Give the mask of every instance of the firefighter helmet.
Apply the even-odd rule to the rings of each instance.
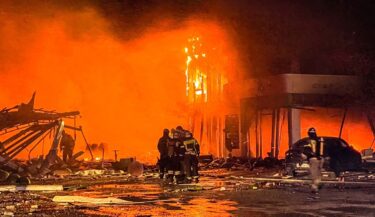
[[[184,130],[182,126],[178,126],[177,125],[176,130],[181,131],[183,131]]]
[[[164,135],[168,135],[169,133],[169,129],[164,129],[163,132]]]
[[[317,137],[316,129],[312,127],[310,128],[309,128],[308,132],[308,136],[311,137]]]

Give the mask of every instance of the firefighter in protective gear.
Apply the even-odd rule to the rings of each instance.
[[[185,168],[186,180],[189,183],[193,181],[197,183],[199,178],[198,169],[198,160],[200,152],[200,148],[198,143],[196,139],[193,136],[191,132],[187,131],[185,131],[185,135],[183,143],[185,148],[184,163]]]
[[[185,177],[185,166],[184,159],[186,150],[184,144],[183,145],[184,138],[184,134],[185,130],[180,126],[179,125],[176,129],[175,134],[176,141],[175,145],[176,151],[176,163],[175,161],[176,168],[175,173],[176,181],[177,183],[181,183],[184,181]]]
[[[315,128],[311,128],[308,130],[309,142],[304,148],[303,155],[308,159],[310,167],[310,173],[312,180],[312,186],[311,186],[313,193],[317,193],[320,186],[321,178],[321,171],[323,166],[324,160],[323,155],[324,143],[324,139],[321,137],[320,139],[317,135]]]
[[[170,134],[171,139],[169,141],[167,145],[167,156],[168,154],[166,169],[167,167],[167,179],[170,185],[171,184],[172,184],[174,180],[175,172],[177,170],[178,166],[176,163],[177,161],[177,154],[176,150],[177,150],[176,146],[177,140],[177,134],[176,134],[174,129],[171,130],[171,136]]]
[[[63,153],[63,161],[66,162],[67,162],[72,159],[73,152],[75,144],[75,141],[72,136],[68,134],[64,131],[63,130],[60,144],[60,151],[64,152]]]
[[[164,129],[163,132],[163,136],[159,139],[158,144],[158,150],[160,154],[159,163],[158,161],[159,167],[159,171],[160,179],[162,179],[164,178],[165,170],[167,169],[167,165],[169,160],[168,153],[168,143],[170,143],[169,131],[168,129]]]

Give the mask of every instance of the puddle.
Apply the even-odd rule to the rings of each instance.
[[[150,183],[148,184],[141,183],[137,184],[111,184],[95,185],[83,190],[79,190],[70,192],[70,195],[91,197],[98,198],[113,197],[134,202],[134,204],[128,205],[97,206],[97,209],[87,208],[81,207],[80,210],[86,214],[93,215],[116,216],[177,216],[231,216],[230,211],[236,210],[237,203],[229,200],[216,200],[212,198],[212,194],[206,194],[201,192],[197,193],[184,194],[176,193],[165,193],[165,190],[169,188],[177,188],[181,186],[164,186],[158,183]]]
[[[126,206],[111,206],[101,207],[97,210],[85,210],[84,213],[87,214],[101,214],[109,216],[182,216],[180,217],[191,216],[213,217],[220,216],[231,216],[230,211],[236,210],[235,205],[236,207],[237,203],[230,201],[212,201],[211,199],[203,198],[195,198],[186,203],[179,203],[178,201],[174,201],[174,203],[157,202],[153,204],[132,205]]]

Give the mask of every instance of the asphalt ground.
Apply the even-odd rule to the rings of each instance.
[[[261,176],[258,172],[250,173],[239,171],[212,170],[204,172],[199,184],[170,185],[157,178],[157,174],[150,173],[140,178],[133,178],[128,175],[88,177],[66,177],[62,179],[56,179],[40,180],[41,184],[63,184],[66,190],[58,192],[0,192],[1,201],[0,212],[3,216],[135,216],[289,216],[375,216],[375,185],[348,185],[342,184],[338,185],[328,184],[324,185],[318,194],[311,194],[307,179],[302,182],[291,183],[279,182],[272,178],[259,181],[250,179]],[[78,196],[86,198],[116,198],[127,202],[123,204],[99,204],[81,201],[58,203],[53,201],[54,196]],[[275,171],[261,173],[269,178]]]

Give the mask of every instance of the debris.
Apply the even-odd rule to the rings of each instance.
[[[225,187],[221,187],[220,190],[221,191],[225,191],[227,189]]]
[[[63,191],[63,186],[61,185],[28,185],[24,186],[8,185],[0,185],[0,192],[6,192],[25,191]]]
[[[3,216],[14,216],[14,213],[13,212],[5,211],[4,210]]]
[[[288,179],[293,178],[293,176],[287,175],[285,176],[283,176],[282,179]]]
[[[202,191],[203,189],[204,188],[200,185],[192,185],[194,186],[190,186],[186,189],[189,191]]]
[[[15,210],[15,206],[13,205],[9,205],[5,207],[5,209],[10,210]]]
[[[272,168],[278,167],[282,165],[282,161],[274,158],[265,158],[264,160],[259,158],[235,157],[230,157],[228,158],[222,158],[216,159],[207,164],[202,166],[203,169],[222,168],[226,168],[229,170],[252,170],[257,167],[261,167]]]
[[[8,179],[8,178],[10,174],[9,172],[5,171],[0,169],[0,182],[2,182]]]
[[[202,163],[210,163],[214,160],[212,155],[200,155],[199,157],[199,161]]]
[[[120,170],[127,171],[130,164],[135,161],[135,158],[121,158],[120,161],[112,163],[112,167],[117,170]]]
[[[72,174],[72,171],[68,168],[64,168],[66,169],[59,169],[55,170],[52,172],[54,176],[56,176],[61,177],[61,178]]]
[[[63,203],[82,203],[101,204],[130,204],[133,202],[125,200],[117,198],[110,197],[106,198],[93,198],[81,196],[55,196],[53,199],[54,202]]]
[[[75,175],[86,176],[96,176],[105,174],[106,170],[90,169],[87,170],[79,171],[75,173]]]
[[[274,182],[268,182],[263,186],[266,188],[270,188],[276,185],[275,184]]]
[[[144,170],[143,166],[140,162],[136,161],[135,161],[131,163],[130,162],[128,169],[128,173],[132,175],[130,176],[138,177],[142,175],[143,175]]]

